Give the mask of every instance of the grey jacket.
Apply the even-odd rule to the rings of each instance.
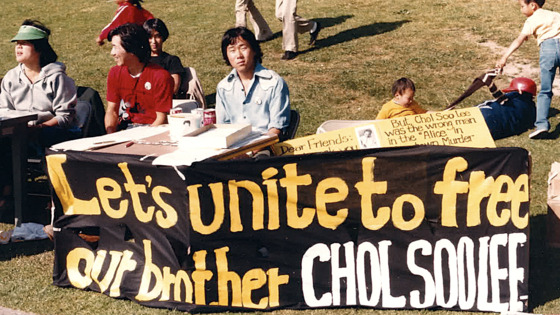
[[[75,107],[77,100],[75,82],[65,74],[66,66],[58,61],[47,65],[42,68],[39,77],[35,83],[31,83],[24,73],[22,63],[10,70],[2,80],[0,96],[0,109],[4,109],[33,112],[38,114],[38,120],[34,123],[38,124],[49,120],[55,117],[60,127],[66,128],[75,126],[76,122],[75,115]]]

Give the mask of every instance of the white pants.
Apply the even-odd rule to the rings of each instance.
[[[235,8],[236,16],[236,27],[247,27],[247,23],[246,16],[249,12],[251,22],[255,33],[256,39],[260,41],[269,39],[273,35],[272,31],[264,18],[254,4],[253,0],[236,0]]]
[[[276,0],[276,16],[283,24],[283,28],[282,32],[283,36],[283,50],[297,52],[298,50],[298,33],[310,32],[315,24],[315,22],[305,19],[297,15],[297,0]]]

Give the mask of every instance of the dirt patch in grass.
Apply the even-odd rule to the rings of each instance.
[[[509,59],[506,65],[503,70],[503,76],[507,77],[508,82],[512,79],[516,77],[527,77],[532,79],[538,84],[540,74],[540,70],[538,66],[534,66],[527,60],[525,60],[514,53]],[[497,55],[496,59],[504,52],[506,51],[507,47],[502,46],[493,41],[486,41],[484,42],[479,42],[478,44],[489,49]],[[557,83],[553,87],[553,91],[554,95],[560,95],[560,88]]]

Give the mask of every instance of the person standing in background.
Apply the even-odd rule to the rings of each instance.
[[[107,38],[110,31],[118,26],[123,25],[127,23],[133,23],[142,26],[144,22],[150,19],[152,19],[155,17],[147,10],[141,7],[141,3],[144,0],[114,0],[118,7],[114,17],[110,23],[104,27],[100,35],[96,39],[96,43],[100,46],[104,44],[104,42]]]
[[[247,27],[247,13],[248,13],[252,24],[257,41],[263,42],[272,39],[273,33],[268,24],[264,18],[254,4],[253,0],[236,0],[235,8],[236,16],[236,27]]]
[[[297,56],[298,48],[298,33],[310,32],[310,40],[309,45],[314,45],[321,29],[320,23],[302,18],[296,13],[297,9],[297,0],[276,0],[276,16],[283,24],[283,28],[282,32],[283,36],[283,41],[282,45],[285,52],[281,59],[284,60],[289,60],[293,59]]]
[[[510,45],[508,49],[496,63],[496,68],[501,69],[505,66],[509,57],[531,36],[535,37],[539,46],[539,57],[541,88],[537,98],[536,113],[535,130],[529,134],[529,138],[534,139],[545,139],[549,137],[550,122],[548,120],[551,101],[553,94],[552,89],[554,79],[560,65],[560,13],[541,8],[545,4],[545,0],[518,0],[521,11],[527,18],[519,35]]]

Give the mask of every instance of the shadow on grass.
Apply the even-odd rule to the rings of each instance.
[[[560,260],[560,248],[556,248],[548,247],[547,242],[547,215],[539,215],[530,218],[530,261],[529,282],[530,302],[529,309],[531,310],[546,303],[560,298],[560,274],[558,271],[558,267]]]
[[[560,124],[557,124],[554,129],[552,129],[549,133],[547,138],[550,139],[558,139],[560,136]],[[549,118],[554,117],[556,117],[560,112],[558,109],[554,108],[550,108],[549,113]]]
[[[329,37],[323,38],[319,34],[319,38],[316,42],[315,46],[299,52],[299,54],[304,54],[311,51],[326,48],[346,42],[365,37],[369,37],[393,31],[399,28],[404,24],[410,22],[410,20],[401,20],[403,21],[389,22],[382,22],[374,23],[343,31],[335,35]],[[328,23],[323,24],[323,19],[315,19],[325,27],[327,27]]]
[[[354,17],[354,15],[342,15],[342,16],[327,18],[317,18],[311,19],[314,21],[320,23],[323,29],[344,23],[347,19]],[[282,31],[281,31],[274,33],[272,37],[268,40],[266,41],[274,40],[274,39],[282,37]]]
[[[46,196],[41,196],[27,195],[27,209],[23,212],[22,222],[32,222],[41,224],[45,225],[49,224],[51,219],[50,208],[50,197]],[[8,206],[3,209],[0,209],[0,223],[10,224],[14,224],[14,215],[15,213],[13,200],[9,198]]]
[[[551,130],[548,134],[547,139],[558,139],[560,136],[560,124],[557,124],[555,128]]]
[[[25,241],[17,242],[11,242],[7,244],[0,245],[0,261],[5,261],[10,260],[18,256],[27,256],[39,254],[44,252],[54,250],[54,243],[48,239],[44,239],[42,240]]]
[[[316,18],[312,20],[320,23],[323,28],[326,28],[334,26],[340,24],[344,23],[347,20],[354,17],[354,15],[343,15],[341,16],[329,18]]]

